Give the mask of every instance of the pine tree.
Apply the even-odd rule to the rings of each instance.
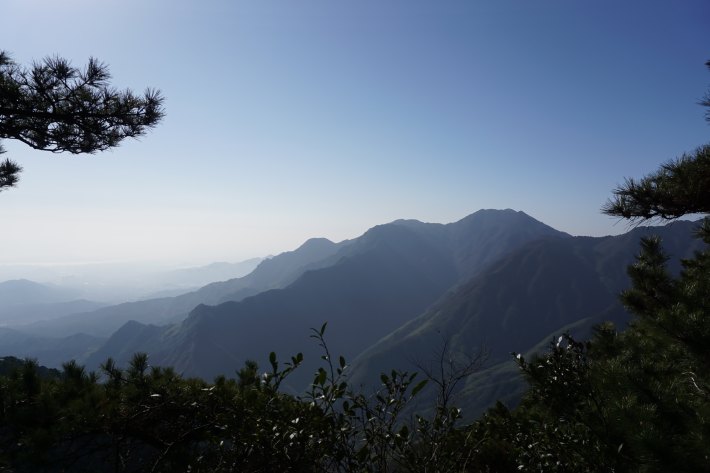
[[[57,153],[66,152],[74,154],[93,153],[117,146],[124,138],[141,136],[150,128],[154,127],[163,117],[163,98],[158,90],[148,89],[140,96],[130,91],[120,91],[111,86],[109,81],[111,77],[107,66],[91,57],[85,68],[80,70],[62,57],[49,57],[26,68],[15,63],[6,52],[0,50],[0,139],[16,139],[35,149]],[[6,160],[0,163],[0,191],[16,184],[22,168],[13,161]],[[0,143],[0,154],[5,152]]]
[[[634,317],[625,331],[608,324],[598,327],[590,342],[578,342],[565,335],[551,346],[548,354],[528,360],[519,357],[520,365],[531,385],[520,408],[511,413],[496,411],[489,413],[489,424],[505,426],[503,437],[513,446],[520,470],[568,471],[693,472],[710,471],[710,313],[710,251],[707,246],[683,263],[680,275],[672,275],[667,268],[668,258],[658,237],[642,239],[640,255],[628,269],[631,285],[621,296],[622,303]],[[710,145],[705,145],[663,165],[655,172],[639,180],[627,179],[603,209],[605,213],[632,221],[671,220],[690,214],[704,214],[696,235],[709,245],[710,238]],[[710,95],[700,104],[710,107]]]

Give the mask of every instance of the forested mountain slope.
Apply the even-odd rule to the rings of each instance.
[[[639,227],[623,235],[598,238],[578,237],[535,241],[506,256],[438,302],[423,314],[387,336],[361,354],[352,366],[353,384],[358,385],[378,380],[373,374],[393,369],[414,370],[432,367],[432,360],[437,360],[445,344],[449,355],[459,363],[476,356],[482,350],[486,356],[484,370],[469,379],[464,391],[465,406],[475,416],[498,399],[515,401],[523,387],[510,352],[528,353],[541,349],[553,338],[568,330],[577,336],[587,337],[593,325],[610,320],[623,327],[629,319],[619,300],[619,293],[630,284],[626,269],[638,252],[640,237],[655,234],[663,239],[665,249],[673,257],[671,269],[679,272],[679,258],[691,257],[702,245],[693,235],[694,222],[680,221],[663,227]]]

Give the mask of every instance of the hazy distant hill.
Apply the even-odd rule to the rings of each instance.
[[[36,321],[55,318],[82,311],[94,310],[105,305],[97,302],[77,299],[78,291],[22,279],[0,282],[0,325],[24,324]]]
[[[47,303],[64,302],[77,299],[78,295],[77,291],[67,289],[35,282],[24,279],[17,279],[0,282],[0,308],[10,306]]]
[[[156,276],[164,286],[171,285],[181,287],[201,287],[214,282],[221,281],[225,281],[245,276],[252,272],[265,258],[252,258],[247,260],[235,263],[223,262],[216,262],[205,266],[184,268],[163,272]]]
[[[6,325],[19,326],[39,321],[47,321],[63,317],[81,312],[86,312],[96,310],[107,305],[98,302],[83,300],[73,300],[73,301],[49,303],[14,305],[0,307],[0,323]]]
[[[568,330],[580,336],[587,336],[593,325],[609,320],[624,326],[627,316],[618,299],[618,293],[629,285],[625,270],[638,252],[641,235],[657,234],[663,238],[665,250],[674,257],[672,268],[679,270],[678,258],[690,256],[701,245],[692,235],[693,222],[676,222],[665,227],[637,228],[624,235],[600,238],[578,237],[535,241],[506,256],[441,300],[423,314],[384,338],[360,355],[351,368],[355,385],[375,381],[373,374],[394,368],[416,370],[416,364],[426,365],[437,355],[445,339],[452,353],[473,356],[483,347],[488,355],[487,369],[470,379],[466,387],[468,413],[475,416],[498,399],[514,401],[523,387],[510,353],[535,351],[543,347],[553,338]]]
[[[105,339],[80,333],[61,338],[51,337],[40,337],[29,335],[10,329],[0,327],[0,352],[3,356],[10,355],[21,358],[35,358],[42,364],[54,368],[60,367],[63,362],[73,359],[80,361],[85,360],[90,353],[94,351],[105,342]]]
[[[328,338],[334,351],[352,357],[382,337],[418,315],[447,291],[493,261],[531,241],[542,238],[570,238],[521,212],[484,210],[449,225],[401,221],[375,227],[342,249],[330,259],[331,265],[308,271],[285,289],[268,291],[238,302],[225,303],[214,307],[198,306],[181,325],[159,331],[133,323],[114,334],[105,347],[91,357],[91,363],[98,363],[110,355],[124,360],[136,350],[149,351],[153,363],[174,365],[180,372],[209,378],[220,373],[232,373],[251,357],[263,362],[269,351],[275,350],[284,357],[303,351],[311,362],[318,359],[318,349],[309,337],[309,329],[328,321]],[[301,370],[291,381],[296,386],[304,386],[312,365]],[[117,355],[114,350],[118,347],[128,347]],[[131,343],[138,339],[143,340],[142,344]]]
[[[261,262],[254,271],[243,277],[221,282],[215,282],[189,293],[174,297],[165,297],[126,303],[105,307],[91,312],[74,314],[58,319],[17,328],[24,332],[44,336],[64,336],[81,332],[97,336],[108,336],[128,321],[133,320],[145,323],[164,324],[182,320],[193,309],[200,304],[215,304],[228,300],[237,300],[269,289],[282,287],[291,282],[308,267],[332,255],[348,242],[334,243],[322,238],[310,240],[294,251],[286,252]]]

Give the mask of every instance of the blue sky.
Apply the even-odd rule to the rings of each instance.
[[[25,168],[18,188],[0,193],[2,264],[29,262],[154,261],[205,263],[216,260],[236,260],[290,250],[312,235],[337,240],[356,237],[372,226],[400,218],[449,223],[481,208],[514,208],[571,234],[600,235],[626,232],[628,225],[600,214],[599,209],[624,177],[639,177],[655,169],[658,164],[707,142],[710,130],[697,103],[710,85],[710,73],[703,63],[710,58],[710,4],[706,1],[399,1],[143,0],[4,0],[0,6],[0,46],[23,64],[57,53],[82,66],[90,55],[109,64],[116,87],[143,90],[147,85],[161,89],[166,98],[166,119],[140,141],[127,141],[114,150],[91,156],[51,155],[5,139],[6,154]]]

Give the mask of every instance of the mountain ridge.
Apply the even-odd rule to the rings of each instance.
[[[408,221],[398,221],[373,227],[332,256],[332,265],[307,271],[285,288],[267,291],[235,302],[196,307],[180,326],[167,329],[150,342],[155,363],[173,365],[181,372],[206,378],[237,369],[248,358],[255,358],[262,363],[269,350],[277,349],[286,356],[302,350],[317,360],[316,350],[308,338],[308,328],[318,326],[327,320],[333,350],[351,356],[419,314],[467,275],[483,268],[469,268],[462,272],[456,256],[462,254],[477,262],[506,253],[526,241],[538,238],[564,238],[568,237],[519,211],[492,211],[473,215],[459,224],[431,224]],[[304,386],[309,375],[294,375],[294,389]],[[519,238],[498,238],[501,229],[520,234]],[[109,353],[98,351],[90,361],[96,363]],[[467,226],[471,239],[462,238],[461,224]],[[480,242],[498,240],[495,247],[483,247]],[[478,226],[474,223],[481,218],[488,219],[486,225]]]
[[[606,317],[619,322],[626,317],[615,296],[626,284],[625,268],[637,250],[639,237],[659,230],[679,257],[693,249],[692,223],[682,222],[666,227],[640,227],[620,236],[574,237],[556,230],[520,211],[485,209],[448,224],[400,220],[373,227],[357,238],[337,243],[321,238],[309,239],[294,250],[265,260],[244,279],[206,285],[201,291],[211,293],[215,306],[199,302],[180,319],[125,320],[102,342],[87,338],[93,350],[67,345],[92,370],[110,357],[125,366],[135,352],[148,352],[152,364],[173,366],[181,374],[209,379],[221,373],[232,377],[248,358],[268,367],[268,353],[275,350],[282,360],[303,351],[306,361],[283,386],[298,393],[306,387],[321,355],[308,330],[328,322],[327,339],[332,353],[343,354],[352,364],[353,382],[366,385],[381,371],[396,368],[412,370],[412,359],[426,357],[440,337],[450,337],[452,349],[494,346],[487,366],[468,380],[462,389],[479,393],[476,398],[494,401],[492,395],[512,403],[521,385],[510,362],[509,351],[528,352],[543,346],[552,335],[566,329],[582,333]],[[239,300],[223,302],[218,299],[236,287]],[[142,302],[156,305],[156,312],[165,309],[166,300]],[[466,405],[468,412],[477,412],[478,404]]]
[[[689,257],[702,244],[693,238],[693,222],[677,222],[674,226],[637,228],[624,235],[601,237],[573,237],[565,239],[544,239],[533,241],[504,257],[485,271],[447,294],[425,312],[363,351],[352,363],[353,384],[367,384],[370,374],[385,369],[414,370],[416,366],[412,359],[413,355],[431,357],[445,338],[448,349],[466,357],[475,357],[482,349],[486,354],[488,366],[472,378],[481,378],[501,370],[507,370],[509,374],[498,380],[518,389],[522,387],[522,380],[517,378],[510,352],[531,353],[568,329],[581,338],[587,336],[594,325],[608,320],[622,326],[629,319],[617,296],[629,283],[626,269],[638,251],[640,237],[658,233],[664,240],[664,245],[673,257],[670,266],[671,271],[680,271],[679,258]],[[467,407],[476,415],[502,397],[484,391],[474,381],[466,384],[470,399],[479,399]],[[515,395],[507,397],[510,402],[515,401]]]
[[[81,331],[100,337],[109,336],[127,322],[133,320],[151,324],[160,324],[173,323],[182,319],[196,306],[203,303],[220,303],[225,297],[244,298],[270,288],[269,284],[279,287],[297,275],[303,266],[328,256],[344,242],[327,244],[321,241],[316,244],[304,244],[296,250],[284,253],[263,261],[248,275],[230,280],[211,283],[195,291],[173,297],[163,297],[113,305],[90,312],[73,314],[51,321],[16,328],[27,333],[42,336],[65,336]]]

